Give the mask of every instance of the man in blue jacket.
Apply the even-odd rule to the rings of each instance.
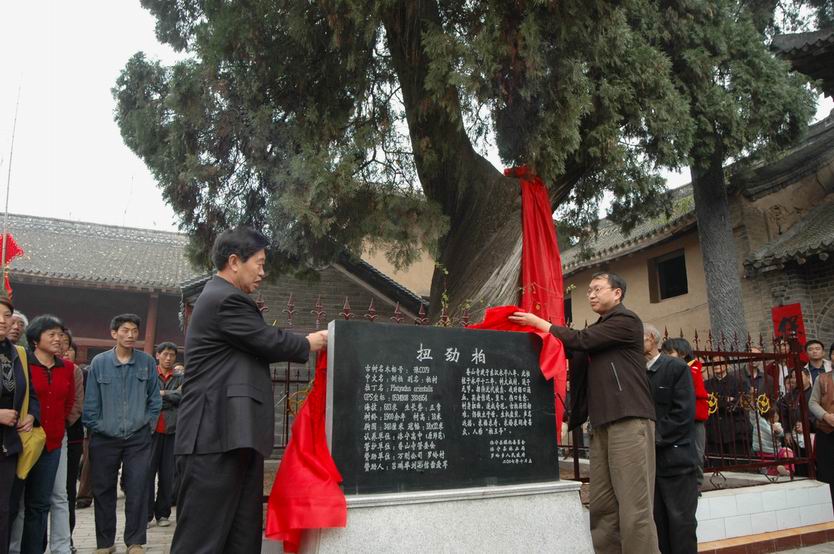
[[[90,365],[85,395],[82,421],[91,433],[89,449],[92,474],[92,490],[94,498],[97,554],[115,552],[117,482],[120,465],[122,468],[125,493],[125,523],[124,540],[130,554],[142,554],[146,541],[148,494],[148,469],[150,461],[151,433],[159,415],[162,403],[158,383],[156,361],[149,354],[133,348],[138,337],[141,320],[135,313],[115,316],[111,322],[111,335],[116,341],[115,348],[95,356]]]

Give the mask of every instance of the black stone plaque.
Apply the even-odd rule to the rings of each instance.
[[[327,414],[328,438],[336,465],[342,474],[345,494],[383,493],[515,484],[559,480],[553,384],[544,379],[538,366],[540,339],[532,334],[334,320],[329,327]]]

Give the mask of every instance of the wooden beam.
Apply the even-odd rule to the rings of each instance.
[[[145,325],[144,351],[149,354],[153,355],[153,352],[155,343],[157,322],[159,294],[157,293],[151,293],[149,296],[149,302],[147,315]]]

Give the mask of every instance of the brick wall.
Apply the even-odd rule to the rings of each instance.
[[[772,336],[772,324],[770,320],[770,307],[782,304],[801,303],[807,338],[818,338],[828,347],[834,340],[834,263],[821,261],[815,258],[801,265],[793,263],[787,265],[781,270],[772,271],[754,276],[752,280],[760,283],[763,293],[761,298],[763,304],[770,304],[760,326],[766,328],[765,337]]]

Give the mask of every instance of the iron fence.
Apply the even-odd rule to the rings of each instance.
[[[706,442],[704,456],[704,473],[714,488],[723,488],[727,484],[726,472],[761,473],[773,481],[781,477],[792,479],[796,476],[815,478],[813,446],[813,419],[808,408],[812,382],[810,374],[803,370],[800,345],[795,337],[776,337],[770,342],[761,337],[756,343],[748,336],[742,344],[736,336],[731,339],[708,332],[705,339],[696,332],[690,342],[708,394],[708,416],[705,422]],[[563,461],[569,461],[572,455],[574,480],[588,481],[588,477],[581,472],[579,460],[589,456],[588,431],[584,426],[570,434],[562,451]],[[664,334],[664,341],[669,338],[668,329]]]
[[[695,356],[702,366],[702,377],[709,396],[709,413],[706,423],[705,473],[714,487],[721,488],[726,481],[724,472],[759,472],[773,479],[783,476],[792,479],[796,476],[815,477],[813,450],[813,420],[808,409],[807,400],[810,393],[810,376],[802,370],[801,347],[795,337],[766,340],[760,336],[757,342],[749,336],[743,341],[710,332],[705,337],[695,332],[690,341]],[[306,364],[274,364],[271,369],[277,421],[275,449],[280,454],[288,442],[293,418],[308,392],[313,376],[312,360]],[[337,317],[347,320],[385,321],[397,324],[430,325],[425,305],[415,317],[408,317],[397,304],[389,315],[377,309],[372,298],[364,311],[358,313],[351,308],[350,300],[347,296]],[[573,479],[586,481],[579,461],[589,455],[589,434],[586,426],[569,434],[562,433],[561,461],[573,461]],[[291,293],[280,317],[272,322],[284,328],[307,332],[322,328],[329,319],[319,297],[308,313],[315,317],[314,328],[295,328],[295,315],[298,311]],[[470,322],[470,312],[465,308],[453,316],[444,305],[435,325],[449,327],[466,327]],[[266,319],[269,308],[262,302],[258,303]],[[568,399],[556,398],[556,402],[568,408]],[[671,337],[666,329],[663,340]]]

